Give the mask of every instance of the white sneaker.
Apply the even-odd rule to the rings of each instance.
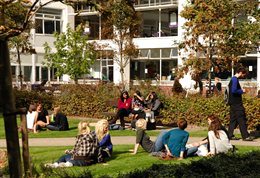
[[[58,167],[72,167],[74,165],[72,163],[68,162],[62,162],[60,163],[59,163]]]
[[[153,119],[152,117],[150,120],[151,123],[154,123],[155,121],[154,117]]]
[[[59,163],[55,162],[56,163],[48,163],[43,166],[50,168],[55,168],[59,167]]]

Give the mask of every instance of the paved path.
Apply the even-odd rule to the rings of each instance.
[[[75,143],[75,138],[71,137],[72,138],[30,138],[29,141],[29,146],[73,146]],[[135,142],[135,137],[133,136],[113,136],[111,137],[113,145],[126,144],[134,144]],[[242,139],[234,141],[232,139],[231,143],[235,145],[252,146],[260,146],[260,138],[258,138],[251,142],[246,141],[242,141]],[[202,140],[204,138],[202,137],[190,137],[188,141],[189,143]],[[0,139],[0,147],[6,147],[6,140],[4,139]],[[152,140],[155,140],[156,137],[151,137]],[[21,139],[20,141],[20,147],[21,145]]]

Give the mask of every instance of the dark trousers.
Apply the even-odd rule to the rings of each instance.
[[[231,105],[230,108],[230,122],[228,130],[228,135],[230,139],[233,135],[234,130],[239,124],[239,128],[243,139],[247,138],[249,135],[248,131],[247,130],[247,125],[246,123],[247,121],[244,107],[241,105]]]
[[[119,109],[116,116],[114,116],[116,117],[112,119],[109,123],[111,124],[115,124],[119,117],[120,120],[120,123],[123,128],[125,127],[125,124],[124,117],[126,117],[130,114],[130,110],[123,108],[124,109]]]

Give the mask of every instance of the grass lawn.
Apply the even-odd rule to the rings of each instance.
[[[68,118],[70,129],[69,131],[43,131],[36,134],[32,133],[29,133],[29,138],[55,138],[70,137],[74,137],[76,136],[78,131],[77,128],[78,123],[82,120],[81,119],[73,118]],[[111,136],[135,136],[135,132],[131,130],[111,130],[110,132]],[[206,137],[207,135],[207,130],[208,129],[204,128],[201,130],[197,130],[191,131],[189,132],[191,137]],[[2,115],[0,115],[0,139],[4,139],[5,138],[4,121]],[[159,130],[148,130],[147,133],[150,136],[156,136],[159,134]],[[18,117],[17,120],[18,125],[20,124],[20,120]],[[89,119],[90,122],[96,122],[93,120]],[[240,134],[236,134],[237,137],[240,137]],[[91,127],[91,130],[94,130],[94,127]]]
[[[188,163],[193,160],[198,160],[203,158],[199,157],[189,158],[181,161],[175,160],[165,161],[161,160],[156,157],[149,156],[149,154],[140,148],[138,154],[132,155],[127,151],[133,148],[133,145],[115,145],[113,155],[111,160],[107,161],[107,165],[97,164],[85,167],[80,167],[62,168],[54,169],[59,172],[61,172],[64,176],[64,172],[65,173],[73,177],[77,177],[82,174],[84,174],[84,171],[89,170],[94,177],[99,177],[106,174],[110,176],[115,177],[120,173],[127,173],[133,171],[137,169],[144,169],[150,167],[153,163],[160,164],[171,164]],[[33,162],[38,172],[43,172],[45,171],[40,167],[45,163],[53,162],[59,158],[58,157],[62,155],[66,149],[70,149],[72,147],[31,147],[30,152]],[[248,152],[254,150],[260,150],[260,147],[252,147],[238,146],[237,154]]]

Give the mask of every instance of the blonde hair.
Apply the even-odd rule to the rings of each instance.
[[[98,140],[101,141],[105,135],[109,133],[107,129],[107,132],[104,132],[104,128],[108,127],[109,124],[107,120],[103,119],[100,120],[96,123],[95,130]]]
[[[138,119],[136,123],[136,127],[143,129],[146,129],[147,123],[148,122],[144,119]]]
[[[89,134],[90,132],[89,123],[85,121],[81,121],[80,123],[79,121],[78,128],[78,133],[79,135],[84,134]]]

